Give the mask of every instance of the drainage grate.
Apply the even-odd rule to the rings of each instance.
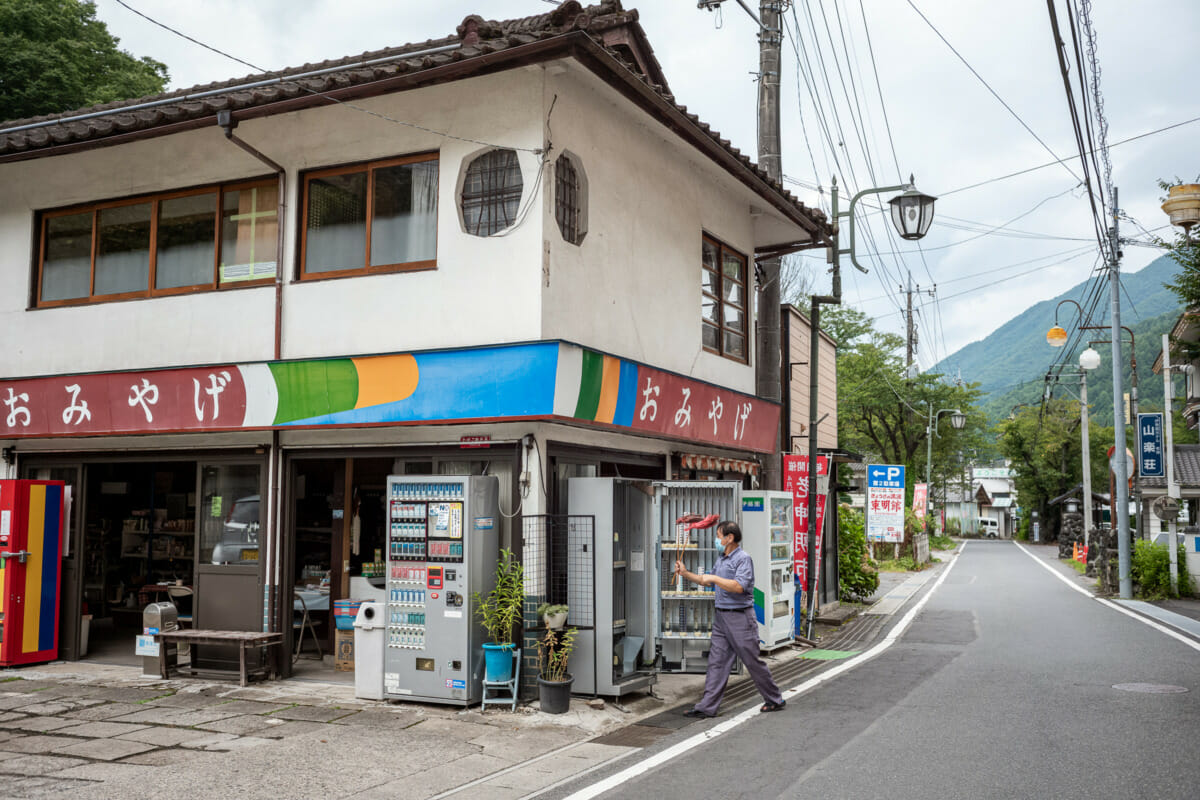
[[[1171,685],[1144,683],[1125,683],[1123,684],[1116,684],[1111,687],[1117,690],[1138,693],[1162,694],[1173,693],[1185,693],[1189,691],[1186,687]]]
[[[608,745],[641,748],[650,746],[669,733],[669,729],[658,727],[653,727],[641,724],[633,724],[607,735],[591,740],[592,743]]]

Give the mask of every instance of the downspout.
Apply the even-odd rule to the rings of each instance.
[[[284,168],[249,144],[234,135],[233,131],[237,124],[229,110],[218,111],[217,120],[227,139],[240,148],[275,171],[278,177],[277,236],[277,253],[275,287],[274,342],[273,360],[277,361],[281,359],[283,269],[282,269],[286,211],[286,172]]]
[[[216,120],[229,141],[276,172],[278,180],[276,264],[273,339],[273,361],[281,360],[282,328],[283,261],[286,211],[286,169],[232,133],[237,124],[230,110],[220,110]],[[279,489],[282,478],[282,462],[278,430],[272,432],[272,440],[269,455],[270,462],[268,470],[272,522],[268,537],[264,578],[267,585],[267,627],[269,631],[283,630],[279,615],[277,592],[276,558],[280,550],[282,504]]]

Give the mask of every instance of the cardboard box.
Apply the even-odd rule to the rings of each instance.
[[[334,646],[334,665],[335,671],[354,671],[354,630],[336,630]]]

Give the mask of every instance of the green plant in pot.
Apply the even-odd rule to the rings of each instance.
[[[539,643],[539,695],[541,710],[546,713],[560,714],[568,711],[573,676],[567,672],[569,658],[573,650],[577,629],[570,628],[565,630],[548,629]]]
[[[514,633],[522,618],[524,594],[523,565],[515,559],[511,550],[503,549],[497,564],[495,585],[485,598],[478,592],[473,593],[475,612],[491,641],[483,645],[485,654],[486,678],[487,682],[506,682],[512,680],[513,666]]]
[[[542,618],[547,628],[552,629],[560,629],[565,625],[568,614],[568,606],[564,604],[558,604],[542,603],[537,609],[538,616]]]

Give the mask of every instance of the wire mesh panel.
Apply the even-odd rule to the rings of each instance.
[[[592,628],[595,624],[595,524],[592,516],[538,515],[523,518],[523,552],[526,594],[553,605],[564,604],[568,606],[568,624],[577,628]],[[534,627],[543,628],[542,620],[538,620]]]

